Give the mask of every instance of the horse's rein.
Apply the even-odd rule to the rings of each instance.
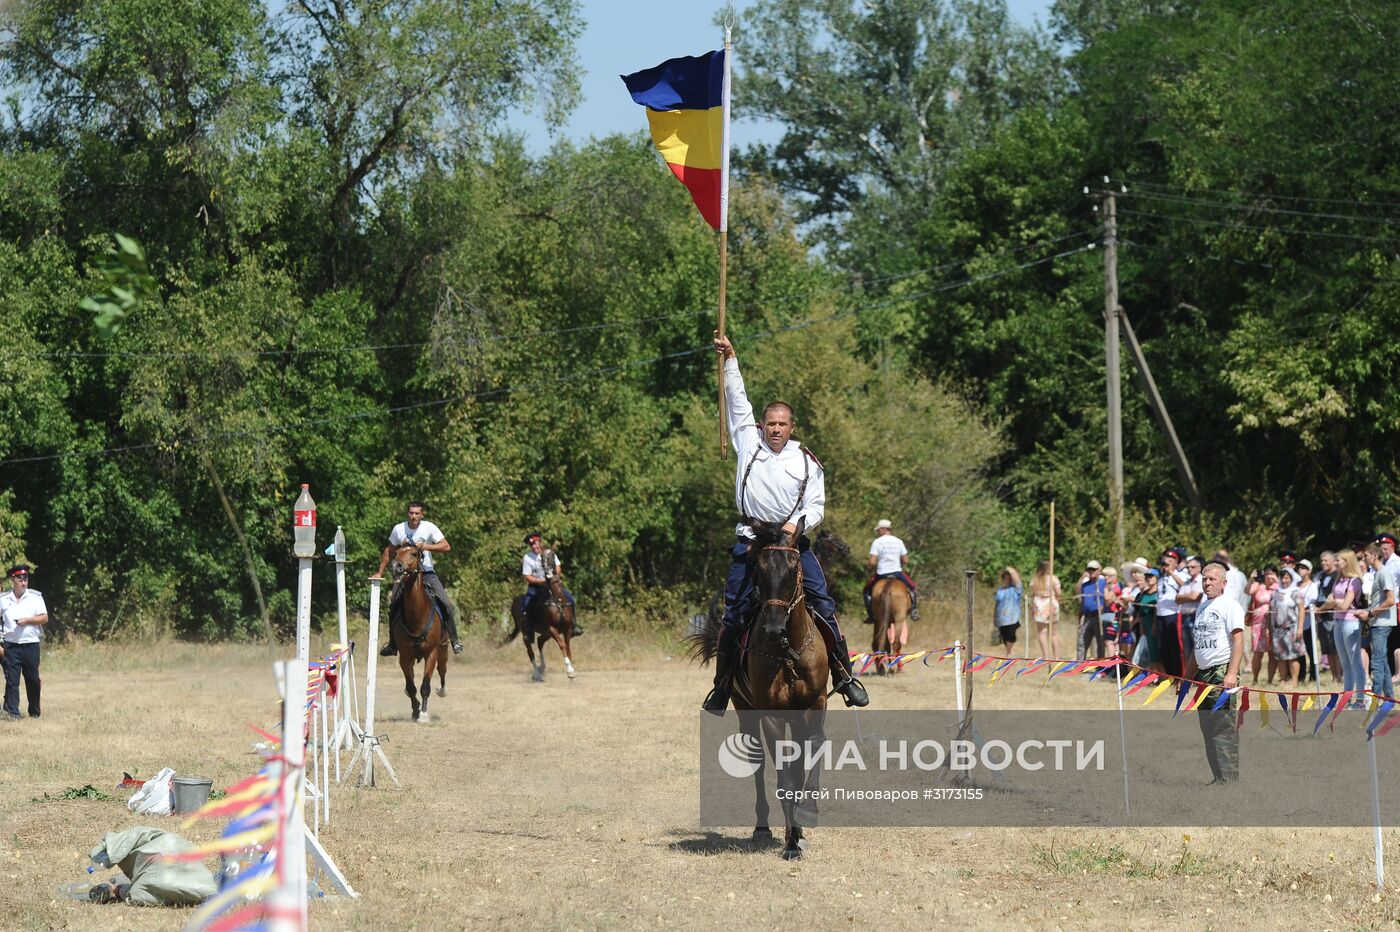
[[[412,587],[415,578],[421,579],[426,573],[422,566],[423,549],[415,546],[414,548],[418,555],[419,563],[417,569],[401,571],[395,579],[395,584],[406,590]],[[427,633],[419,634],[409,630],[406,621],[403,626],[406,633],[416,641],[420,643],[424,641]],[[426,593],[431,607],[432,597]],[[431,628],[431,620],[428,627],[425,632]]]
[[[764,604],[780,606],[786,608],[786,614],[790,617],[796,606],[805,599],[804,578],[800,558],[797,565],[797,573],[795,591],[793,596],[790,600],[774,599],[765,600]],[[782,545],[768,545],[760,548],[760,552],[771,551],[779,551],[801,553],[797,547]]]
[[[787,656],[782,657],[770,655],[751,646],[747,648],[749,652],[754,653],[787,666],[789,679],[795,679],[797,674],[794,665],[811,644],[817,634],[816,624],[811,624],[807,638],[800,647],[794,648],[791,644],[785,631],[781,637],[780,645]],[[786,613],[786,621],[790,622],[793,612],[798,605],[805,600],[804,576],[799,558],[794,596],[789,600],[769,599],[762,604],[783,607]],[[770,545],[760,548],[760,552],[771,550],[800,553],[799,548],[783,545]]]

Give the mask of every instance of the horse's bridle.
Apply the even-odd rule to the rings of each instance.
[[[790,617],[796,606],[805,599],[805,595],[803,583],[804,579],[801,563],[799,558],[797,569],[795,592],[790,600],[774,599],[767,599],[763,604],[781,606],[786,609],[786,614]],[[797,547],[776,544],[760,547],[759,553],[770,551],[779,551],[801,553]]]
[[[395,578],[395,585],[402,587],[411,586],[412,577],[421,577],[426,571],[422,568],[423,554],[422,548],[415,545],[414,549],[418,558],[418,568],[413,570],[401,570]],[[426,640],[427,634],[416,634],[409,629],[407,623],[403,622],[401,626],[406,634],[420,644]],[[431,607],[432,597],[428,595]],[[432,629],[430,624],[426,630]]]
[[[785,656],[774,656],[757,649],[750,644],[746,649],[750,652],[787,666],[789,679],[795,679],[796,673],[794,665],[811,645],[816,635],[816,625],[812,623],[807,638],[800,647],[793,648],[786,632],[786,622],[790,620],[793,612],[805,599],[804,578],[801,563],[799,558],[794,593],[790,600],[774,599],[766,599],[763,604],[784,607],[786,616],[784,630],[779,642]],[[800,553],[798,547],[774,544],[761,547],[759,553],[771,550]]]

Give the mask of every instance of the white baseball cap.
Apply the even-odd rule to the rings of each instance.
[[[1096,560],[1090,560],[1085,567],[1088,569],[1102,569],[1102,566],[1100,562]]]
[[[877,522],[874,530],[889,529],[893,526],[889,519],[882,519]]]

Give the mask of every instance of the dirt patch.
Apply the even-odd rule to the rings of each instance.
[[[1064,929],[1148,922],[1204,928],[1381,928],[1400,919],[1394,900],[1375,897],[1369,830],[1126,829],[1113,831],[994,829],[818,829],[807,860],[785,864],[774,846],[751,844],[746,831],[708,831],[697,827],[697,711],[709,674],[684,662],[675,647],[612,642],[591,632],[577,643],[578,680],[567,681],[554,651],[549,681],[533,685],[519,644],[498,650],[479,634],[449,668],[447,698],[433,697],[431,724],[412,725],[396,665],[381,666],[379,729],[404,790],[338,788],[322,839],[363,898],[313,902],[312,925],[336,929],[503,927],[606,928],[878,923],[891,927],[1024,925]],[[138,824],[115,787],[124,770],[171,767],[228,785],[256,769],[255,736],[242,723],[274,726],[278,713],[266,647],[158,645],[145,652],[129,646],[49,650],[45,657],[45,718],[0,726],[0,915],[24,928],[172,928],[189,914],[57,901],[57,886],[84,877],[85,853],[105,832]],[[1112,687],[1024,676],[977,688],[973,702],[980,708],[1108,708]],[[946,662],[868,681],[877,708],[948,708],[952,703],[952,669]],[[56,799],[89,783],[113,798]],[[1387,859],[1400,866],[1396,832],[1386,831]],[[1363,804],[1361,774],[1338,775]],[[195,826],[191,838],[211,838],[219,826]]]

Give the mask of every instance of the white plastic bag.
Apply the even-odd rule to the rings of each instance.
[[[140,814],[171,815],[172,811],[172,781],[175,771],[171,768],[163,768],[153,778],[149,779],[129,798],[128,807],[130,811]]]

